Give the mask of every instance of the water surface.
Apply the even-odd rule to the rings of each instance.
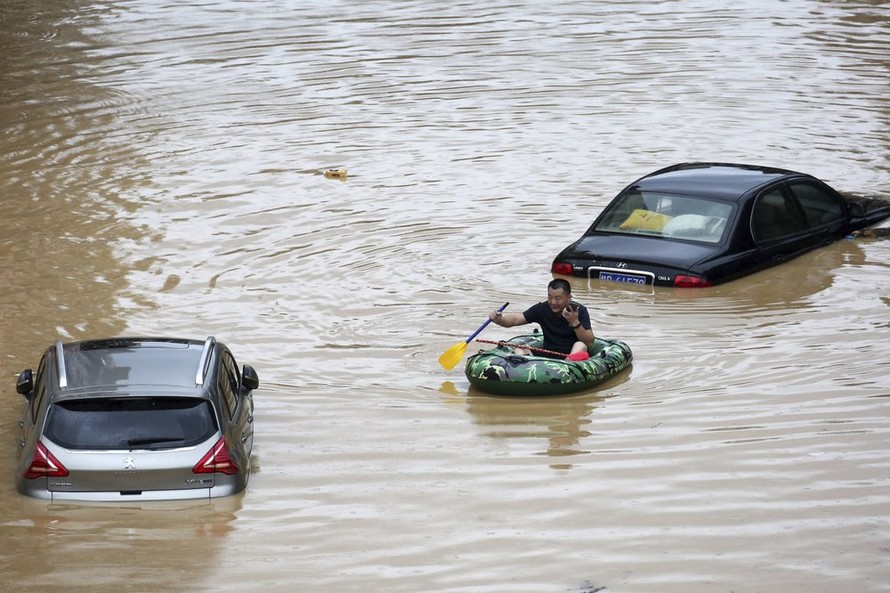
[[[551,261],[625,184],[659,167],[690,160],[741,161],[811,172],[844,192],[888,198],[890,12],[883,1],[742,0],[729,6],[711,0],[490,3],[211,1],[191,5],[139,1],[39,3],[11,0],[0,5],[0,280],[0,369],[7,385],[2,401],[0,590],[166,591],[447,592],[783,593],[890,590],[888,469],[890,242],[847,239],[770,270],[713,289],[637,291],[575,279],[574,296],[590,308],[597,333],[626,340],[635,352],[634,368],[594,391],[552,400],[495,398],[471,389],[460,368],[445,372],[436,359],[506,301],[517,311],[545,297]],[[125,508],[26,501],[13,490],[20,399],[12,387],[16,373],[35,364],[52,341],[125,334],[215,335],[260,372],[254,474],[245,494],[209,504],[167,503]],[[491,326],[482,337],[507,339],[512,331]],[[346,167],[346,180],[326,179],[323,170]]]

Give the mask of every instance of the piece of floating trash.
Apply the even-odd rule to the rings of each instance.
[[[872,228],[868,227],[853,232],[852,237],[881,238],[890,238],[890,228],[885,227]]]
[[[328,169],[324,171],[324,177],[331,179],[345,179],[347,176],[347,170],[344,168],[339,168],[337,169]]]

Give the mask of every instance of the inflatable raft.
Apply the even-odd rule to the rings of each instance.
[[[480,390],[497,395],[526,396],[543,396],[562,395],[590,389],[614,376],[629,366],[632,361],[632,350],[623,342],[618,340],[597,338],[588,352],[590,357],[582,362],[536,355],[534,350],[531,355],[515,354],[516,348],[522,344],[543,353],[543,335],[539,334],[518,336],[469,357],[466,364],[465,373],[471,384]]]

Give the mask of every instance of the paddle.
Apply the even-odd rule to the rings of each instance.
[[[491,321],[490,317],[470,336],[464,341],[453,345],[439,357],[439,362],[447,371],[455,367],[465,355],[468,343],[474,339]],[[507,301],[498,311],[502,311],[510,304]]]
[[[502,341],[497,341],[482,339],[478,339],[475,341],[483,343],[496,344],[500,346],[510,346],[510,347],[526,349],[530,351],[534,351],[554,355],[576,362],[586,360],[591,356],[586,352],[582,352],[566,354],[561,352],[549,350],[541,348],[533,347],[523,343],[514,343]]]
[[[502,341],[498,341],[483,339],[476,339],[477,342],[497,345],[502,346],[507,346],[516,348],[520,348],[532,351],[555,355],[565,358],[568,357],[568,354],[560,352],[530,346],[526,344]]]

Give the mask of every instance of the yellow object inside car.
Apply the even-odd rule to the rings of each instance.
[[[628,230],[640,230],[661,231],[665,224],[673,218],[671,216],[658,213],[643,209],[635,209],[631,214],[618,228]]]

